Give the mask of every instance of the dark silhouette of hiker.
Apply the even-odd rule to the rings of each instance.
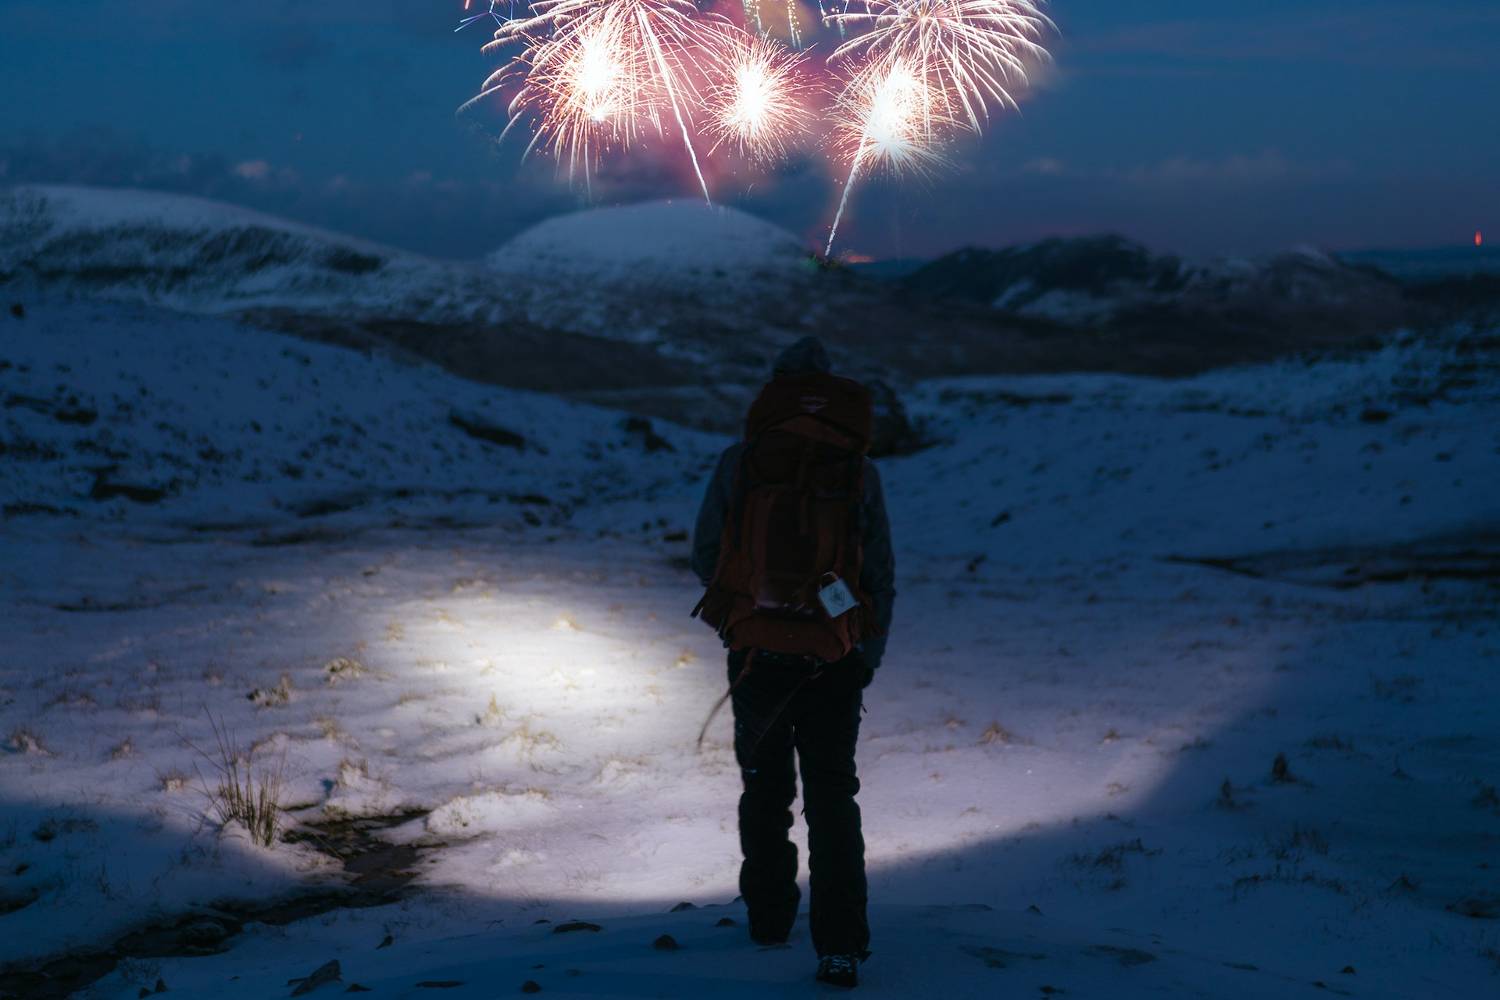
[[[894,602],[894,560],[882,489],[868,451],[873,420],[870,394],[858,383],[831,375],[828,353],[815,338],[804,338],[777,357],[771,378],[749,411],[744,439],[723,452],[694,527],[692,567],[708,589],[695,612],[718,631],[729,647],[728,667],[736,757],[744,778],[738,819],[743,859],[739,881],[754,941],[765,945],[786,941],[800,906],[797,850],[789,838],[799,763],[808,831],[812,937],[819,959],[818,979],[841,985],[856,986],[858,964],[868,956],[867,886],[855,756],[864,692],[881,664]]]

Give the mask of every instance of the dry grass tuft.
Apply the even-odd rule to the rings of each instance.
[[[325,664],[323,668],[327,678],[327,683],[331,686],[343,681],[354,679],[366,674],[366,669],[360,661],[346,657],[338,657]]]
[[[979,741],[980,745],[1022,745],[1027,742],[1020,738],[997,721],[990,724],[981,735]],[[954,728],[951,724],[949,728]]]
[[[282,827],[283,810],[280,802],[284,786],[285,750],[273,762],[264,766],[257,761],[255,748],[240,751],[227,727],[210,713],[209,718],[215,740],[215,746],[208,752],[189,743],[215,770],[212,780],[199,773],[199,780],[214,812],[224,826],[235,820],[245,827],[254,842],[267,848],[275,844]]]
[[[499,704],[495,694],[491,693],[488,703],[484,711],[475,715],[475,724],[483,726],[494,726],[500,724],[505,719],[505,712]]]
[[[30,729],[22,727],[12,731],[7,742],[7,748],[16,753],[39,756],[51,756],[51,752],[45,746],[38,735]]]
[[[269,688],[258,688],[249,692],[246,698],[261,707],[278,707],[288,704],[292,696],[292,681],[288,674],[283,673],[280,677],[276,686]]]

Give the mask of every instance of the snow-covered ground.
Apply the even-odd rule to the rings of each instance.
[[[816,996],[805,928],[783,949],[750,945],[735,897],[737,777],[722,716],[695,753],[696,732],[725,681],[716,639],[686,615],[699,594],[685,567],[687,525],[721,440],[213,321],[175,318],[133,307],[43,303],[0,321],[0,440],[5,443],[0,698],[0,963],[106,948],[132,929],[193,914],[208,925],[201,954],[130,958],[96,981],[85,995],[130,998],[162,981],[175,996],[269,997],[336,958],[342,979],[388,996],[502,996],[531,981],[549,996]],[[1499,599],[1500,391],[1493,338],[1457,335],[1348,359],[1237,370],[1176,382],[1096,376],[951,380],[922,386],[912,404],[941,444],[883,467],[898,545],[900,595],[889,657],[869,695],[860,751],[875,949],[862,987],[871,997],[1489,996],[1500,982]],[[284,761],[292,830],[363,817],[418,875],[398,901],[213,935],[225,913],[351,877],[307,838],[263,848],[216,822],[201,787],[214,719],[263,765]],[[559,934],[573,917],[598,926]]]
[[[226,320],[175,316],[145,307],[83,302],[41,310],[8,325],[0,360],[8,465],[0,499],[10,510],[59,517],[155,524],[172,531],[276,530],[296,523],[324,530],[402,515],[481,523],[562,523],[578,505],[650,507],[663,487],[678,493],[691,474],[676,448],[710,448],[711,440],[546,395],[479,386],[431,367],[413,367],[240,326]]]

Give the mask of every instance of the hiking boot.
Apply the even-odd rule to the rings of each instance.
[[[858,985],[858,956],[849,954],[824,955],[820,960],[816,977],[817,981],[841,987],[851,988]]]

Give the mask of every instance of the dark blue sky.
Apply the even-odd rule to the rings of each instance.
[[[872,185],[858,191],[842,242],[847,249],[876,256],[935,254],[965,244],[997,245],[1049,235],[1116,230],[1161,247],[1197,253],[1257,252],[1305,243],[1335,248],[1461,244],[1480,226],[1500,231],[1500,58],[1500,4],[1493,0],[1054,0],[1057,65],[1017,115],[1001,116],[986,135],[955,150],[955,168],[927,182]],[[453,113],[492,65],[478,51],[486,32],[453,33],[462,0],[279,0],[219,5],[191,0],[0,0],[0,184],[37,180],[151,186],[222,198],[442,256],[477,256],[532,221],[585,203],[548,162],[518,166],[521,143],[494,146],[495,115],[460,121]],[[769,182],[718,181],[718,195],[813,238],[828,221],[836,181],[826,164],[810,162]],[[597,204],[692,193],[688,182],[641,164],[625,164],[594,191]]]

